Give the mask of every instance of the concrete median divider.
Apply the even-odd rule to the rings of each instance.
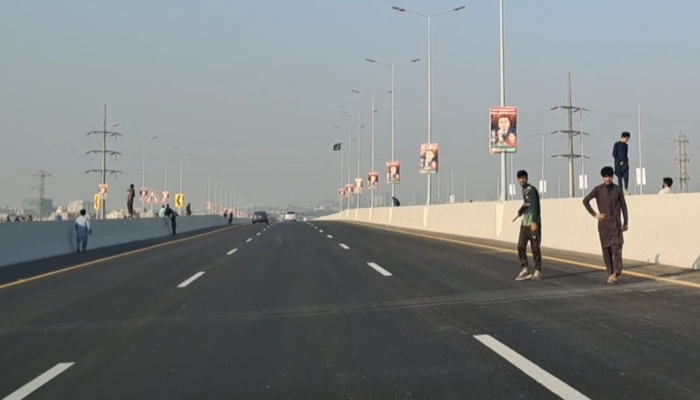
[[[648,263],[663,264],[685,268],[700,269],[700,193],[685,194],[630,196],[626,197],[630,219],[629,231],[625,233],[624,259]],[[522,202],[518,201],[461,203],[425,206],[405,206],[390,208],[354,209],[320,218],[327,220],[347,220],[393,227],[414,229],[501,241],[513,244],[517,243],[520,220],[512,222]],[[581,198],[567,199],[542,199],[542,247],[599,255],[601,252],[597,229],[597,221],[589,215],[583,206]]]
[[[35,260],[72,253],[76,248],[74,221],[52,221],[44,222],[0,223],[0,267]],[[158,218],[98,220],[90,220],[93,234],[88,237],[88,249],[93,249],[167,236],[171,234],[170,228],[163,219]],[[228,221],[220,216],[214,215],[181,217],[177,221],[177,234],[220,226],[225,227]],[[234,223],[246,223],[250,220],[235,219]]]

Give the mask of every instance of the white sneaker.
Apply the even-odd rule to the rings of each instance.
[[[532,278],[530,278],[534,281],[538,281],[542,279],[542,272],[538,270],[537,270],[532,274]]]
[[[524,268],[523,268],[520,273],[515,279],[517,281],[531,280],[533,275],[529,273],[528,269]]]

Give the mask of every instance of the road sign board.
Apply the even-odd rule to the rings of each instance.
[[[178,208],[182,208],[184,205],[184,194],[180,193],[179,193],[175,195],[175,207]]]
[[[169,201],[169,197],[170,193],[169,191],[163,191],[162,194],[162,203],[167,203]]]
[[[102,198],[100,193],[94,194],[93,207],[95,210],[99,210],[101,208]]]
[[[160,202],[154,190],[151,190],[146,197],[144,203],[149,204],[155,204],[160,203]]]

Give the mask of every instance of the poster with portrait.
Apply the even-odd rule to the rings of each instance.
[[[420,151],[420,173],[424,174],[431,173],[437,173],[439,168],[438,159],[438,144],[434,143],[428,144],[422,144]]]
[[[345,198],[345,188],[342,188],[338,189],[338,197],[341,199]]]
[[[354,186],[351,184],[347,184],[345,187],[345,196],[347,197],[351,197],[354,193]]]
[[[363,182],[362,178],[355,178],[354,183],[355,181],[354,192],[354,193],[359,194],[363,192]]]
[[[493,154],[499,154],[503,152],[508,153],[515,153],[517,149],[518,136],[517,135],[517,107],[490,107],[490,121],[489,142],[490,152]]]
[[[377,172],[370,172],[369,171],[367,181],[368,179],[368,189],[370,190],[374,190],[378,189],[379,173]]]
[[[387,184],[396,184],[400,183],[400,163],[397,161],[386,162],[387,172]]]

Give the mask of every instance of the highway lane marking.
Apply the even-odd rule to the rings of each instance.
[[[508,249],[500,247],[475,243],[467,241],[445,238],[412,232],[404,231],[350,221],[343,221],[353,224],[391,232],[451,243],[463,245],[505,253],[518,254],[517,250]],[[700,283],[690,282],[667,278],[629,270],[623,270],[623,275],[661,282],[698,289],[700,289]],[[548,261],[556,262],[596,270],[607,271],[606,267],[589,263],[565,259],[556,257],[542,255],[542,259]]]
[[[206,273],[203,271],[201,271],[197,273],[177,286],[179,288],[184,288],[186,287],[200,277]]]
[[[0,285],[0,290],[34,281],[56,275],[74,270],[91,266],[108,261],[119,259],[124,257],[175,244],[196,239],[218,233],[227,230],[236,228],[248,225],[237,225],[235,226],[228,226],[224,228],[213,231],[200,234],[185,238],[174,240],[127,252],[91,261],[39,275]]]
[[[320,234],[321,233],[325,232],[323,230],[319,230]]]
[[[325,235],[330,239],[334,238],[332,237],[334,236],[329,235]]]
[[[592,400],[556,377],[550,374],[546,371],[489,335],[474,335],[475,340],[476,339],[536,381],[561,398],[565,400]]]
[[[392,276],[392,274],[388,271],[383,268],[377,264],[373,262],[369,262],[366,264],[384,276]]]
[[[225,254],[230,255],[231,255],[238,251],[238,250],[239,249],[235,248],[233,249]]]
[[[256,235],[256,236],[260,236],[261,234],[259,231]]]
[[[349,246],[346,245],[342,243],[340,243],[339,246],[344,249],[347,250],[351,249],[349,247]]]
[[[4,398],[3,400],[19,400],[23,399],[62,373],[75,364],[74,362],[68,362],[66,363],[60,363],[28,383],[21,388]]]
[[[246,240],[246,242],[250,242],[254,239],[250,238]]]

